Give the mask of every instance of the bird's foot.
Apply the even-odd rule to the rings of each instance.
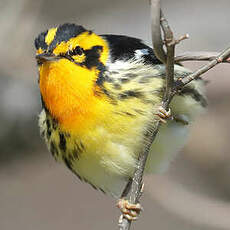
[[[173,118],[172,113],[171,115],[171,111],[170,107],[168,111],[161,106],[160,106],[157,113],[156,114],[159,118],[162,123],[167,123],[167,120],[172,120]]]
[[[118,200],[117,206],[120,210],[122,212],[122,216],[126,218],[127,220],[132,221],[137,220],[140,213],[143,209],[139,203],[137,204],[130,204],[128,200],[126,200],[123,198],[122,198]]]

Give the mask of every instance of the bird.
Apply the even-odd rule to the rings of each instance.
[[[120,208],[127,219],[135,219],[141,208],[139,204],[135,205],[129,203],[124,199],[125,191],[133,176],[137,163],[139,154],[144,144],[145,134],[150,126],[154,127],[159,120],[163,121],[159,129],[159,133],[152,144],[145,168],[145,173],[164,173],[177,154],[186,143],[191,123],[204,112],[207,105],[207,99],[205,95],[205,83],[200,77],[193,81],[180,90],[174,97],[170,105],[170,113],[162,109],[161,103],[164,96],[166,72],[165,67],[155,54],[153,49],[140,39],[124,35],[103,34],[99,35],[94,32],[74,23],[67,23],[51,28],[39,34],[35,39],[36,57],[37,61],[42,108],[39,118],[40,132],[46,143],[50,152],[57,161],[62,162],[81,180],[88,183],[94,188],[121,200]],[[180,64],[175,64],[174,79],[184,78],[192,72]]]

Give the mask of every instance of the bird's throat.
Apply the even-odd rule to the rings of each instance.
[[[52,117],[58,121],[64,129],[69,130],[84,127],[84,124],[89,124],[97,119],[96,116],[102,112],[104,107],[106,107],[106,102],[103,95],[94,92],[98,90],[96,85],[97,73],[96,71],[81,67],[64,59],[60,59],[59,61],[43,63],[40,69],[40,90],[45,105]]]

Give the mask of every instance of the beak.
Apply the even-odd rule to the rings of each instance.
[[[44,53],[36,55],[36,58],[38,63],[41,64],[48,61],[56,61],[60,59],[59,57],[54,55],[55,54],[47,53]]]

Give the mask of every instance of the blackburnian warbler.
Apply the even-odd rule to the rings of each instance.
[[[64,24],[58,27],[50,29],[40,34],[35,40],[36,56],[39,72],[39,83],[43,108],[39,118],[39,123],[41,134],[44,138],[52,155],[57,159],[65,163],[70,170],[82,180],[88,182],[95,188],[99,189],[116,197],[120,197],[125,187],[132,177],[134,172],[138,155],[143,144],[144,134],[149,125],[153,125],[160,116],[156,116],[163,97],[165,76],[165,68],[154,54],[153,50],[138,39],[120,35],[97,35],[81,26],[73,24]],[[180,149],[184,146],[187,136],[189,125],[186,125],[203,111],[206,104],[206,99],[204,93],[204,83],[200,78],[185,86],[174,98],[170,106],[172,115],[175,119],[169,120],[160,127],[159,133],[151,148],[145,171],[149,173],[158,173],[164,171]],[[175,65],[175,78],[182,78],[192,72],[179,65]]]

